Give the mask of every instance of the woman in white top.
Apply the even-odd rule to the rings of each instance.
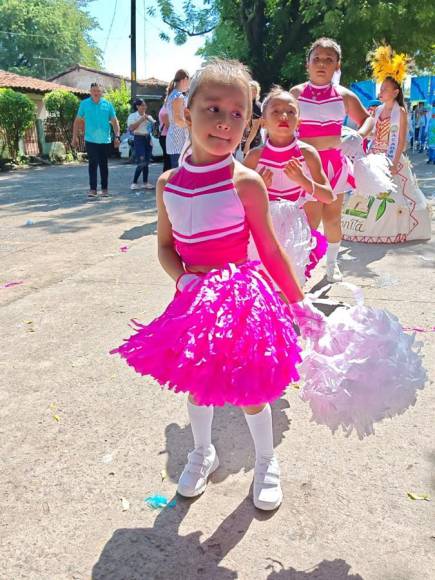
[[[153,189],[154,186],[148,182],[149,166],[152,151],[151,136],[151,132],[154,120],[151,116],[146,114],[147,105],[142,99],[138,98],[133,102],[134,112],[129,115],[127,122],[128,128],[134,135],[134,148],[137,166],[134,173],[133,182],[131,186],[132,191],[145,187],[145,189]],[[138,180],[142,172],[143,176],[143,185],[138,184]]]
[[[165,103],[169,120],[169,126],[166,138],[166,149],[171,161],[171,168],[177,168],[179,157],[188,136],[187,126],[184,117],[184,111],[186,104],[186,98],[183,93],[187,91],[189,87],[189,74],[184,70],[180,69],[176,73],[168,88],[168,96]]]

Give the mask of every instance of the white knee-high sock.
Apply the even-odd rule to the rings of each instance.
[[[249,415],[245,413],[245,417],[252,437],[254,442],[256,454],[256,458],[265,457],[270,458],[274,455],[273,442],[272,416],[271,412],[271,408],[268,403],[261,412],[254,415]]]
[[[338,254],[340,248],[341,242],[332,243],[328,242],[328,246],[327,250],[326,257],[327,264],[332,264],[337,262]]]
[[[193,435],[195,448],[203,447],[205,449],[211,446],[211,432],[214,409],[214,406],[200,406],[194,405],[189,401],[187,402],[188,414],[190,419]]]

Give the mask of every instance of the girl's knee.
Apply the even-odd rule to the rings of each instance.
[[[261,404],[263,405],[255,406],[248,406],[242,407],[243,410],[245,414],[250,415],[255,415],[259,413],[265,408],[266,404]]]

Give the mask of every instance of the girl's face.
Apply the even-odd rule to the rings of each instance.
[[[340,62],[337,54],[332,48],[327,48],[317,47],[311,54],[307,63],[307,68],[310,81],[318,85],[322,85],[329,84],[332,80],[334,73],[340,69]]]
[[[194,96],[189,108],[185,109],[185,118],[191,133],[192,149],[195,157],[203,162],[212,161],[217,158],[225,157],[236,149],[241,140],[244,129],[247,123],[247,119],[250,102],[250,92],[248,88],[236,83],[231,85],[213,81],[208,81],[198,89]]]
[[[289,95],[284,93],[272,98],[267,102],[265,111],[263,113],[263,120],[264,126],[267,130],[270,139],[289,136],[289,138],[293,137],[299,122],[299,112],[298,107],[294,99]]]
[[[393,101],[398,97],[399,91],[390,80],[385,80],[380,87],[379,98],[383,103]]]
[[[137,106],[137,110],[141,116],[142,115],[145,114],[147,107],[145,103],[143,103]]]

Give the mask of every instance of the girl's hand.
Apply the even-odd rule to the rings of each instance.
[[[176,280],[176,288],[179,292],[183,292],[186,288],[190,291],[200,282],[201,278],[200,276],[192,273],[184,273]]]
[[[303,186],[305,183],[306,177],[303,172],[302,165],[300,161],[296,159],[291,159],[285,167],[284,172],[287,176],[287,177],[295,182],[299,185]]]
[[[393,163],[390,170],[392,175],[394,175],[398,174],[399,170],[398,163]]]
[[[324,314],[314,306],[309,298],[305,297],[304,300],[291,304],[289,306],[291,313],[295,322],[298,326],[302,337],[305,338],[318,339],[325,333],[326,319]]]
[[[264,183],[267,189],[272,185],[273,174],[272,171],[263,166],[258,170],[258,174],[262,177]]]

